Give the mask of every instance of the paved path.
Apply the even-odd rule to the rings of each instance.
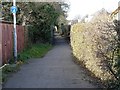
[[[26,64],[22,66],[20,71],[14,74],[13,75],[6,83],[5,86],[5,88],[94,88],[96,87],[87,81],[82,79],[87,78],[88,78],[84,73],[84,72],[79,66],[74,63],[72,59],[70,46],[68,45],[62,37],[57,36],[56,42],[57,42],[53,49],[48,52],[45,57],[38,59],[36,59],[30,60],[29,64]]]

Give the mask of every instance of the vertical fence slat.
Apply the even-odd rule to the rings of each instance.
[[[5,48],[6,50],[5,45],[5,37],[4,39],[5,34],[4,36],[5,30],[5,24],[2,24],[2,59],[4,64],[5,62],[5,58],[6,60],[5,55]]]
[[[2,26],[0,22],[0,67],[2,64]]]

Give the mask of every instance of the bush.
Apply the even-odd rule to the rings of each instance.
[[[78,63],[79,61],[84,63],[85,67],[89,69],[95,76],[101,79],[105,83],[107,87],[115,88],[115,87],[119,88],[120,86],[120,82],[119,84],[120,78],[119,80],[120,72],[120,66],[119,68],[120,59],[119,54],[120,56],[120,50],[118,47],[120,44],[118,44],[118,40],[117,38],[119,37],[117,33],[117,31],[114,26],[114,23],[109,21],[108,18],[109,18],[109,14],[106,12],[100,12],[98,13],[97,13],[91,21],[92,22],[84,23],[78,23],[72,26],[71,33],[70,31],[71,41],[71,46],[73,50],[73,55],[78,59]],[[117,27],[118,29],[118,26]]]

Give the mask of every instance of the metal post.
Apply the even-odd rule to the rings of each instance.
[[[13,13],[14,23],[14,33],[13,31],[14,39],[14,59],[16,63],[17,61],[17,38],[16,25],[16,13]],[[16,6],[16,0],[13,0],[13,6]]]

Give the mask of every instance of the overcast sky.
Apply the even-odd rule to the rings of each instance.
[[[82,17],[86,15],[87,14],[92,14],[97,11],[103,8],[104,8],[108,11],[110,12],[114,10],[118,7],[118,3],[120,0],[68,0],[70,3],[70,9],[68,13],[68,18],[66,19],[73,19],[75,16],[80,15]]]

